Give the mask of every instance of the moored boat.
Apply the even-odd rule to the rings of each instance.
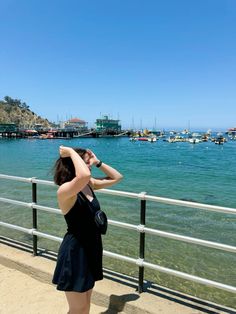
[[[140,137],[132,137],[131,136],[130,141],[141,141],[156,142],[157,140],[158,139],[154,136],[148,137],[150,136],[142,136]]]
[[[198,138],[194,137],[195,138],[189,138],[188,141],[189,143],[194,144],[202,142],[202,140]]]

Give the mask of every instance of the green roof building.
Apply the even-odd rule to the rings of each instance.
[[[107,115],[104,115],[102,118],[96,119],[96,131],[102,133],[112,134],[116,134],[120,132],[121,130],[120,120],[109,119]]]
[[[18,130],[18,126],[17,128],[16,124],[12,123],[1,123],[0,126],[0,133],[17,132]]]

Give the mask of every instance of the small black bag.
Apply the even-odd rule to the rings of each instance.
[[[95,220],[96,225],[102,235],[106,234],[108,224],[107,220],[107,216],[106,215],[102,210],[98,210],[95,214],[94,220]]]

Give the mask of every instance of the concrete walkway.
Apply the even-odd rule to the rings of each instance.
[[[0,304],[0,314],[39,314],[43,313],[56,314],[64,314],[68,312],[68,308],[64,293],[57,292],[50,284],[41,282],[35,279],[30,276],[15,269],[13,269],[0,265]],[[104,313],[107,308],[92,304],[91,310],[91,314]]]
[[[40,256],[33,257],[28,250],[16,245],[13,247],[5,243],[0,243],[0,314],[46,314],[65,314],[68,310],[67,303],[63,292],[57,291],[51,283],[52,274],[55,267],[55,260]],[[235,311],[228,309],[193,298],[188,298],[188,296],[181,297],[181,295],[175,297],[169,293],[156,294],[151,291],[138,294],[135,289],[136,283],[130,281],[128,277],[123,276],[122,280],[108,271],[105,275],[107,278],[96,283],[92,297],[92,301],[91,314],[96,314],[100,313],[109,314],[121,313],[134,314],[173,314],[220,313],[236,313]]]

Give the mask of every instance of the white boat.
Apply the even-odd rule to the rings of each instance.
[[[143,136],[139,137],[135,136],[136,137],[132,137],[128,140],[133,141],[142,141],[155,142],[157,141],[157,137],[155,136]]]
[[[189,143],[194,144],[202,142],[203,141],[198,138],[190,138],[188,139]]]
[[[167,142],[172,143],[176,142],[175,137],[173,136],[169,136],[166,140]]]
[[[157,138],[155,137],[152,137],[148,138],[148,141],[151,142],[156,142],[157,140]]]

